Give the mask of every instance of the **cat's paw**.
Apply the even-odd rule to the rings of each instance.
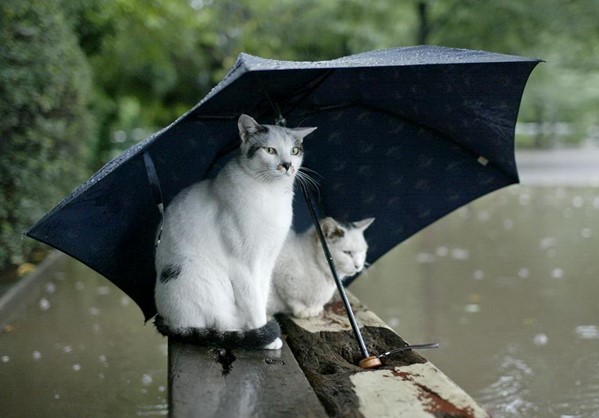
[[[294,316],[298,318],[302,318],[302,319],[314,317],[319,315],[323,311],[322,307],[307,307],[304,309],[302,309],[294,312]]]
[[[264,349],[271,350],[280,350],[283,344],[281,338],[276,338],[273,342],[265,346],[264,345]]]

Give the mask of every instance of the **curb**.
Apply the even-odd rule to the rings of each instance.
[[[16,309],[21,302],[21,300],[38,280],[44,276],[48,268],[55,264],[60,259],[65,255],[58,251],[53,251],[37,266],[35,270],[25,276],[11,287],[10,287],[6,293],[0,296],[0,332],[2,327],[8,323]]]

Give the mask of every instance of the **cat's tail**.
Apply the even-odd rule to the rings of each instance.
[[[253,350],[259,350],[270,344],[280,337],[281,331],[278,322],[273,319],[268,322],[263,326],[259,328],[242,331],[222,331],[214,329],[187,327],[172,327],[158,314],[153,321],[158,331],[163,335],[176,340],[197,345],[208,346],[222,348],[243,348]]]

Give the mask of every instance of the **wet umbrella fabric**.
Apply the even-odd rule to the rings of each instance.
[[[247,113],[264,124],[285,119],[287,126],[317,126],[318,130],[305,143],[304,165],[318,172],[320,185],[318,201],[322,214],[346,221],[375,217],[376,221],[368,231],[369,261],[373,262],[393,247],[449,212],[491,191],[518,182],[514,153],[514,130],[519,106],[526,80],[539,60],[484,52],[423,46],[370,52],[329,61],[311,62],[277,61],[241,54],[232,70],[201,102],[172,124],[133,147],[109,163],[65,199],[26,233],[76,258],[114,282],[139,305],[147,320],[154,315],[154,244],[161,215],[156,206],[158,195],[151,179],[159,178],[164,206],[184,187],[213,175],[239,144],[236,120],[241,113]],[[297,230],[308,227],[311,219],[300,196],[295,201],[294,224]]]

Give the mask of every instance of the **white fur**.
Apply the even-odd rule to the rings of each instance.
[[[296,234],[291,231],[277,260],[273,276],[273,288],[269,299],[268,310],[269,314],[280,313],[287,313],[297,317],[304,318],[316,316],[322,312],[324,306],[333,296],[336,286],[328,265],[314,225],[303,234]],[[366,254],[368,246],[364,238],[363,231],[375,220],[371,218],[353,223],[348,227],[341,226],[331,218],[325,218],[320,223],[340,279],[354,275],[364,268]]]
[[[295,130],[266,125],[268,133],[261,133],[260,126],[248,116],[242,114],[238,123],[242,141],[238,155],[224,166],[214,179],[202,181],[180,192],[166,209],[161,240],[156,253],[156,269],[158,276],[155,289],[155,299],[158,312],[171,327],[213,328],[224,331],[240,331],[262,327],[267,321],[266,309],[273,267],[289,230],[292,219],[293,182],[304,155],[292,155],[291,151],[312,129]],[[170,265],[182,266],[180,276],[164,283],[159,280],[160,272]],[[281,348],[282,342],[278,339],[266,348]],[[257,149],[252,157],[247,156],[252,146]],[[275,148],[276,154],[267,153],[266,147]],[[281,164],[288,162],[292,164],[287,171]]]

